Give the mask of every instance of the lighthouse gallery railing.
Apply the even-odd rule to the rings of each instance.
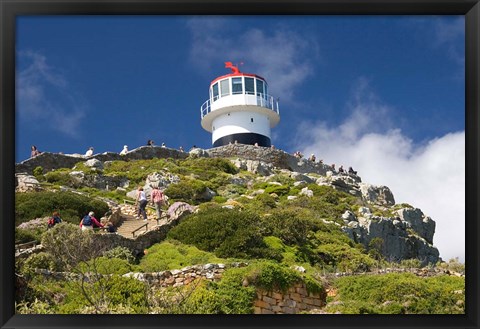
[[[237,104],[240,105],[254,105],[269,109],[279,114],[279,110],[278,101],[274,101],[274,97],[266,94],[262,94],[256,97],[256,103],[251,101],[251,97],[249,101],[248,102],[245,98],[245,103],[243,104]],[[209,99],[203,103],[201,107],[201,118],[204,119],[202,118],[211,112],[211,99]],[[214,100],[217,101],[218,97]]]

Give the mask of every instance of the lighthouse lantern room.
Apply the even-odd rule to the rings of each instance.
[[[271,146],[271,129],[277,125],[280,119],[278,101],[268,94],[268,86],[265,79],[257,75],[239,72],[238,67],[227,61],[224,66],[233,70],[230,74],[218,77],[211,82],[209,91],[211,96],[201,107],[201,124],[204,129],[212,133],[212,143],[213,147],[236,143],[264,146]]]

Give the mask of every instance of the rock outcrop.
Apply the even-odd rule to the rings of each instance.
[[[347,233],[352,240],[363,245],[368,249],[372,240],[378,238],[382,242],[381,253],[388,259],[394,261],[399,261],[405,259],[418,258],[424,265],[428,263],[436,263],[439,259],[439,251],[432,245],[432,241],[435,228],[435,223],[428,217],[426,217],[420,209],[415,209],[405,208],[397,211],[398,216],[387,217],[373,216],[367,208],[361,208],[358,217],[350,211],[345,212],[342,217],[345,225],[342,230]]]

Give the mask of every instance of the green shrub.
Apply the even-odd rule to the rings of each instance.
[[[383,239],[378,237],[376,237],[371,240],[368,245],[368,252],[369,256],[373,258],[373,259],[380,260],[383,258],[382,256],[384,252],[385,247],[385,243]]]
[[[148,176],[149,175],[155,172],[160,172],[167,170],[175,172],[177,168],[175,162],[168,159],[159,159],[155,158],[147,160],[117,161],[112,161],[105,164],[103,172],[106,176],[126,177],[130,182],[131,186],[143,184]]]
[[[132,253],[129,249],[125,247],[118,246],[114,248],[103,252],[103,256],[107,258],[116,258],[127,261],[128,263],[132,264],[135,262],[135,258]]]
[[[276,209],[271,212],[270,216],[262,218],[262,225],[267,235],[271,235],[279,237],[286,245],[303,245],[306,241],[308,232],[314,228],[312,221],[300,216],[299,210],[294,208],[292,209]]]
[[[35,269],[44,269],[52,271],[57,271],[60,267],[56,260],[51,254],[45,252],[41,252],[37,254],[33,254],[27,258],[23,265],[21,270],[22,274],[26,275],[30,277],[35,274]]]
[[[85,263],[80,263],[77,269],[83,273],[90,272],[107,275],[113,274],[122,275],[131,272],[135,271],[136,267],[131,265],[127,260],[116,258],[110,258],[103,256],[91,260]]]
[[[220,196],[214,196],[212,200],[213,201],[220,204],[225,203],[228,199],[224,197]]]
[[[172,184],[167,187],[164,192],[172,199],[176,201],[181,201],[189,203],[197,203],[200,201],[202,201],[201,196],[206,190],[207,186],[202,181],[194,179],[187,180],[183,180],[178,183]]]
[[[248,258],[246,257],[260,258],[267,255],[272,256],[267,250],[268,249],[262,239],[261,228],[258,224],[260,220],[257,214],[252,213],[235,209],[211,209],[191,215],[185,219],[168,233],[169,237],[180,241],[186,244],[191,244],[202,250],[213,252],[219,257],[225,257]]]
[[[73,186],[75,181],[74,180],[69,174],[72,171],[68,169],[56,169],[58,170],[48,172],[44,176],[47,182],[53,184],[69,186]]]
[[[32,302],[22,302],[17,304],[16,307],[16,313],[19,314],[53,314],[57,313],[55,311],[48,302],[41,301],[41,300],[36,299]]]
[[[99,254],[101,253],[95,245],[92,237],[94,233],[91,231],[81,231],[78,225],[66,223],[61,223],[48,230],[42,237],[42,244],[46,251],[54,257],[62,269],[69,270],[73,269],[78,263],[83,262],[101,255]]]
[[[276,174],[271,177],[269,177],[268,181],[271,182],[277,182],[287,186],[294,185],[292,184],[296,181],[294,179],[285,175],[280,174]]]
[[[282,195],[286,195],[289,193],[290,189],[290,187],[286,185],[280,185],[282,186],[276,185],[270,185],[266,188],[265,189],[265,193],[269,194],[274,193],[280,196]]]
[[[42,166],[38,166],[36,167],[35,167],[33,171],[33,175],[37,178],[37,180],[40,178],[44,179],[43,174],[44,170]]]
[[[260,202],[259,210],[262,209],[271,209],[276,207],[277,206],[274,198],[270,195],[266,193],[263,193],[256,196],[256,200]]]
[[[133,278],[127,278],[116,275],[110,276],[102,276],[92,282],[88,281],[83,283],[76,281],[69,282],[61,289],[61,293],[66,295],[60,304],[56,305],[59,314],[78,314],[82,313],[99,314],[112,314],[122,310],[129,313],[144,314],[148,312],[148,297],[146,284]],[[53,301],[52,304],[57,304]]]
[[[345,244],[321,244],[315,250],[315,254],[318,255],[319,264],[334,266],[333,267],[340,271],[347,272],[361,272],[370,270],[376,263],[372,258],[362,253],[357,249]]]
[[[140,261],[139,266],[143,272],[157,272],[165,270],[178,269],[191,265],[211,263],[223,263],[224,260],[216,257],[212,254],[201,250],[193,246],[186,245],[174,240],[169,240],[154,245],[146,249],[146,253]]]
[[[47,225],[46,223],[44,227],[31,228],[27,229],[15,228],[15,242],[18,243],[25,243],[34,241],[38,243],[40,243],[42,234],[46,229]]]
[[[464,292],[465,282],[464,278],[449,276],[441,276],[426,278],[418,277],[410,273],[393,274],[366,276],[355,276],[338,278],[335,282],[338,292],[337,299],[348,305],[337,304],[334,308],[327,305],[329,311],[339,311],[343,313],[396,313],[419,314],[459,314],[464,313],[464,307],[465,295],[454,293],[458,291]]]
[[[16,193],[15,206],[15,225],[37,218],[51,216],[54,211],[59,211],[63,221],[79,224],[82,217],[90,211],[93,211],[100,217],[109,210],[108,203],[71,192],[56,192],[42,191],[40,192]]]

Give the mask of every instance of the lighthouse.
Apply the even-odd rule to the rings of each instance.
[[[268,92],[268,86],[265,79],[255,74],[239,72],[238,66],[234,66],[231,62],[226,62],[225,67],[231,69],[231,73],[216,78],[210,83],[209,98],[201,107],[201,124],[204,129],[212,133],[212,144],[214,148],[232,143],[238,143],[271,147],[271,129],[279,123],[280,119],[278,103]]]

